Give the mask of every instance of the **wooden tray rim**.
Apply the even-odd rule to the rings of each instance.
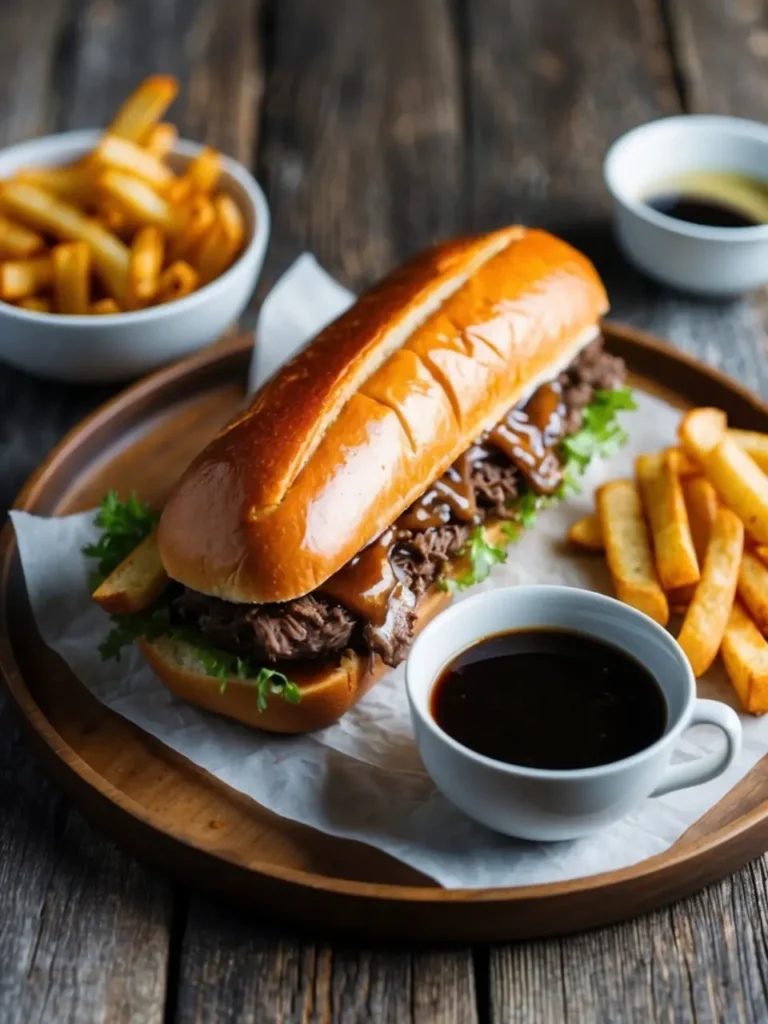
[[[512,903],[603,890],[631,881],[638,881],[651,875],[663,875],[699,858],[704,847],[708,854],[737,843],[742,836],[765,821],[768,810],[768,800],[711,833],[685,845],[676,853],[680,840],[666,851],[623,868],[563,881],[531,885],[486,888],[443,889],[438,883],[430,886],[354,881],[257,860],[244,862],[210,850],[173,829],[96,772],[63,740],[32,696],[15,661],[7,627],[5,604],[9,575],[18,549],[12,524],[8,521],[0,533],[0,671],[19,711],[55,759],[74,777],[111,803],[118,814],[136,819],[150,830],[168,838],[217,865],[223,864],[293,885],[346,896],[385,901],[394,900],[415,903]],[[178,380],[179,362],[145,377],[102,404],[69,431],[24,484],[11,508],[32,512],[46,479],[55,469],[59,458],[75,437],[89,436],[115,415],[130,408],[136,399],[162,390]],[[620,322],[606,321],[604,330],[635,346],[655,351],[660,356],[677,362],[729,389],[768,419],[768,404],[751,390],[718,369],[709,366],[648,333]],[[229,361],[239,363],[254,343],[249,335],[222,349],[206,350],[183,361],[186,376]]]

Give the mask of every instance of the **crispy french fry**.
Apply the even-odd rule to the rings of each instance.
[[[154,297],[158,289],[159,277],[163,265],[164,242],[162,231],[154,225],[147,225],[139,230],[132,243],[126,298],[126,309],[138,309],[148,304]]]
[[[242,214],[235,200],[229,195],[225,193],[219,193],[214,198],[214,206],[219,223],[227,239],[238,249],[242,244],[245,238],[245,226]]]
[[[635,468],[638,487],[646,517],[651,529],[656,568],[662,587],[668,591],[698,582],[700,576],[698,563],[689,526],[678,470],[679,460],[678,453],[673,449],[666,452],[641,455],[636,458]]]
[[[178,83],[173,77],[164,75],[155,75],[146,78],[124,102],[109,127],[110,134],[139,142],[161,118],[178,93]]]
[[[119,306],[115,300],[109,296],[92,303],[88,311],[91,315],[109,315],[118,313],[121,311]]]
[[[43,313],[50,313],[52,310],[52,305],[50,299],[45,296],[30,296],[19,301],[18,306],[29,311]]]
[[[737,514],[752,537],[760,543],[768,544],[768,478],[754,461],[726,432],[725,414],[716,409],[699,409],[687,414],[681,426],[681,438],[686,449],[701,465],[705,475],[713,485],[721,500]]]
[[[57,312],[64,314],[84,314],[89,311],[90,301],[90,287],[91,253],[90,248],[86,242],[77,241],[60,244],[53,248],[51,255],[53,266],[53,287]]]
[[[9,181],[4,183],[0,192],[0,202],[6,210],[10,210],[25,222],[65,240],[84,241],[91,247],[94,266],[112,295],[120,302],[125,292],[129,261],[129,252],[127,246],[98,222],[85,216],[76,208],[36,187],[22,182]]]
[[[739,597],[748,610],[760,630],[764,633],[768,633],[768,567],[755,554],[745,550],[743,554],[738,577],[737,589]]]
[[[768,472],[768,434],[731,428],[727,430],[727,435],[737,443],[739,447],[746,451],[764,472]]]
[[[195,260],[202,284],[207,284],[224,273],[236,258],[240,251],[241,243],[217,217],[216,223],[203,238],[197,250]]]
[[[108,230],[123,238],[127,238],[135,228],[126,211],[110,198],[105,196],[98,196],[96,217]]]
[[[154,531],[140,543],[101,584],[92,595],[95,602],[103,609],[111,614],[128,614],[143,610],[153,603],[167,585],[168,578],[161,560],[157,544],[157,535]]]
[[[677,641],[688,658],[695,676],[699,677],[710,667],[720,646],[735,595],[744,542],[744,527],[739,518],[728,508],[719,508],[713,523],[700,581],[685,616]]]
[[[211,147],[206,147],[189,163],[184,174],[171,184],[167,190],[166,195],[170,202],[177,203],[185,202],[194,192],[210,193],[215,189],[218,183],[221,171],[221,155]]]
[[[702,471],[700,467],[688,454],[683,448],[674,446],[666,449],[666,453],[675,453],[673,457],[677,460],[677,473],[680,479],[684,480],[701,474]]]
[[[188,259],[202,239],[215,223],[216,215],[213,204],[206,195],[194,195],[185,205],[184,210],[185,216],[184,225],[175,238],[171,240],[168,251],[168,260],[173,261],[180,259]]]
[[[710,482],[702,477],[695,477],[683,481],[682,485],[685,504],[694,547],[700,566],[703,564],[711,529],[718,507],[718,502],[716,493]]]
[[[50,287],[53,281],[53,264],[50,256],[43,256],[27,260],[7,261],[0,265],[0,296],[4,301],[11,302],[31,296]]]
[[[182,261],[176,261],[163,271],[159,279],[157,292],[154,298],[155,303],[160,304],[176,300],[184,297],[195,291],[199,283],[198,273],[188,264]]]
[[[175,179],[172,171],[157,157],[131,140],[110,135],[105,135],[93,153],[94,164],[100,168],[109,168],[132,175],[146,182],[154,188],[161,189],[165,188]]]
[[[702,456],[713,449],[723,438],[726,432],[727,422],[725,413],[715,408],[702,407],[690,410],[683,418],[679,427],[679,434],[683,447],[694,462],[702,466]]]
[[[744,709],[753,714],[762,714],[768,712],[768,643],[738,600],[733,604],[721,646],[721,654],[726,671]]]
[[[757,545],[754,549],[756,555],[768,566],[768,546],[764,545]]]
[[[162,122],[153,126],[143,138],[141,143],[148,152],[161,159],[167,156],[173,149],[178,138],[178,132],[175,126],[168,122]]]
[[[700,476],[686,478],[682,482],[683,494],[693,543],[699,566],[703,565],[711,528],[718,506],[717,495],[709,481]],[[675,612],[684,612],[692,600],[696,588],[693,584],[670,591],[668,595],[670,606]]]
[[[567,538],[570,543],[579,548],[590,551],[599,552],[604,550],[604,544],[600,521],[597,515],[588,515],[572,523],[567,532]]]
[[[66,201],[81,207],[89,205],[93,199],[93,170],[88,162],[80,162],[72,165],[31,168],[25,168],[15,174],[12,180],[32,185]]]
[[[632,480],[616,480],[603,485],[597,492],[597,508],[606,551],[606,559],[619,599],[639,609],[661,624],[666,626],[669,616],[668,603],[657,576],[639,494]]]
[[[106,170],[99,177],[97,183],[102,192],[117,202],[134,219],[141,224],[153,224],[162,228],[169,233],[174,233],[183,226],[183,219],[177,211],[147,183],[136,177],[117,170]]]
[[[22,259],[32,257],[45,249],[45,242],[42,235],[4,217],[0,217],[0,258]]]

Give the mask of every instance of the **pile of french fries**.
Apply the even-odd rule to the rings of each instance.
[[[574,522],[567,535],[570,542],[582,550],[603,551],[618,597],[666,627],[672,611],[683,614],[678,640],[697,678],[704,674],[719,653],[743,709],[756,715],[768,712],[768,438],[766,434],[728,428],[725,413],[712,407],[688,411],[679,427],[679,446],[636,457],[634,478],[610,481],[597,490],[597,513]]]
[[[232,197],[218,190],[222,156],[210,147],[190,162],[183,174],[176,175],[166,161],[177,139],[176,127],[161,120],[179,90],[174,78],[160,75],[147,78],[124,103],[94,150],[75,164],[23,169],[0,184],[0,300],[29,310],[59,314],[107,314],[129,311],[180,299],[221,275],[239,255],[245,240],[245,219]]]

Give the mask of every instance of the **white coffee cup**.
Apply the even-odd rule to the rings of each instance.
[[[414,643],[406,665],[406,686],[417,744],[426,769],[442,793],[469,816],[500,833],[535,840],[563,840],[586,836],[613,822],[637,807],[645,798],[704,783],[728,769],[742,744],[740,718],[724,703],[696,698],[696,683],[685,654],[671,635],[644,614],[611,598],[571,587],[540,585],[500,589],[484,592],[454,605],[428,625]],[[661,738],[644,750],[613,763],[577,770],[543,770],[502,763],[475,752],[450,737],[435,721],[430,707],[432,690],[443,669],[458,654],[484,637],[506,631],[537,627],[559,628],[582,633],[618,646],[641,662],[657,680],[667,705],[667,726]],[[686,728],[699,724],[717,725],[726,739],[725,749],[685,763],[669,764],[677,741]]]

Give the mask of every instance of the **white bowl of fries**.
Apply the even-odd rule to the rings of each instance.
[[[163,75],[147,79],[125,103],[108,129],[67,132],[22,143],[0,152],[0,359],[38,376],[74,382],[125,381],[183,356],[217,339],[242,314],[253,292],[264,259],[269,233],[269,211],[263,192],[245,167],[205,146],[177,139],[174,127],[159,120],[176,93],[176,83]]]

